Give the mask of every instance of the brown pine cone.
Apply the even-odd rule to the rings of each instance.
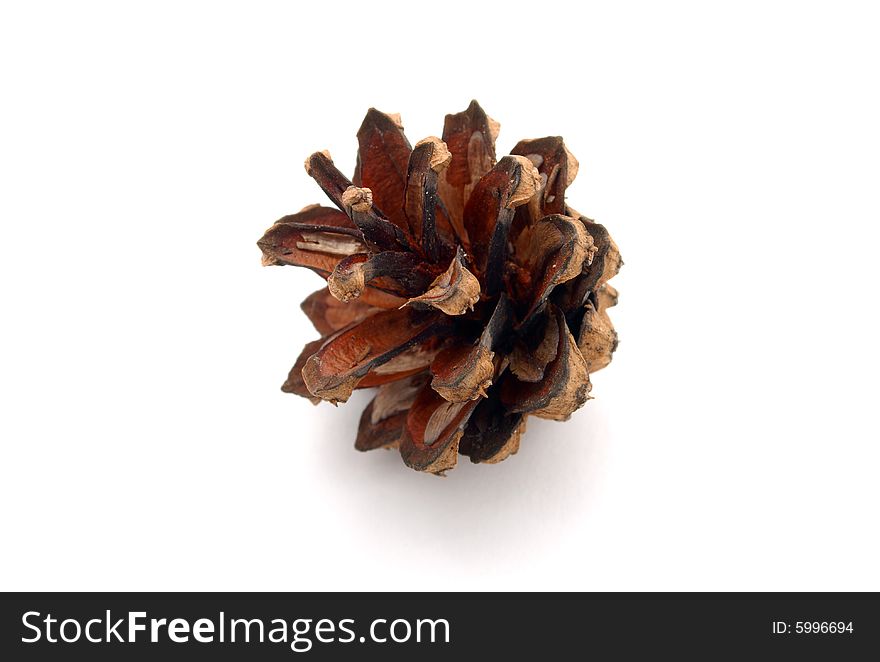
[[[337,208],[313,205],[277,221],[259,241],[264,264],[306,266],[327,279],[327,286],[309,296],[301,306],[322,337],[306,345],[281,389],[314,401],[346,402],[354,388],[380,387],[362,416],[355,445],[358,450],[398,447],[405,464],[415,469],[440,474],[453,467],[460,452],[475,462],[499,462],[517,451],[528,415],[564,421],[589,398],[589,374],[608,365],[618,341],[606,310],[617,303],[617,293],[607,282],[621,267],[620,253],[604,227],[572,210],[563,194],[577,173],[578,163],[558,136],[523,141],[496,163],[494,144],[499,127],[474,100],[464,112],[446,116],[442,140],[431,136],[410,147],[398,117],[370,109],[358,133],[359,149],[355,174],[351,182],[337,170],[327,152],[314,153],[304,165]]]

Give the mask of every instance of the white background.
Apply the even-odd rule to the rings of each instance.
[[[0,589],[613,589],[880,589],[877,268],[880,219],[879,18],[870,3],[652,3],[444,2],[428,3],[5,3],[0,11],[0,220],[2,444]],[[524,137],[562,134],[581,164],[571,203],[611,229],[627,264],[614,282],[622,296],[612,314],[622,340],[613,365],[594,376],[593,400],[564,424],[531,419],[520,453],[496,467],[461,463],[445,480],[412,472],[391,452],[358,453],[351,448],[365,393],[336,409],[280,393],[279,387],[303,343],[316,337],[297,304],[321,282],[306,270],[261,267],[255,241],[276,218],[324,198],[301,166],[307,154],[327,147],[346,173],[353,169],[358,126],[368,106],[401,113],[411,142],[442,131],[443,115],[463,109],[473,96],[500,122],[499,155]]]

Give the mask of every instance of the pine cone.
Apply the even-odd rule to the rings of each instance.
[[[301,306],[322,337],[306,345],[281,389],[314,401],[345,402],[355,388],[378,387],[378,392],[362,414],[355,446],[358,450],[398,447],[407,466],[441,475],[456,464],[458,452],[477,462],[499,462],[517,451],[528,415],[564,421],[589,398],[589,374],[608,365],[618,342],[606,310],[617,302],[617,293],[607,282],[623,264],[617,248],[605,228],[569,208],[564,196],[579,167],[559,136],[518,142],[511,155],[496,160],[494,143],[499,127],[474,100],[464,112],[446,116],[442,140],[432,136],[410,146],[398,117],[370,109],[357,135],[360,149],[352,182],[339,172],[327,152],[313,153],[304,166],[337,208],[313,205],[277,221],[258,242],[266,265],[302,265],[325,277],[328,286],[310,295]]]

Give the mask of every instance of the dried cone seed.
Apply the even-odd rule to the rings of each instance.
[[[528,415],[564,421],[590,397],[589,374],[609,365],[618,341],[607,310],[617,303],[618,293],[608,282],[622,266],[619,250],[604,227],[571,210],[564,193],[577,174],[579,164],[558,136],[518,142],[511,155],[496,160],[494,143],[500,128],[474,100],[464,112],[446,116],[442,138],[428,137],[410,146],[398,116],[370,109],[357,135],[359,144],[356,171],[351,181],[337,170],[328,152],[314,153],[304,166],[336,207],[313,205],[277,221],[258,242],[265,265],[303,265],[326,279],[327,286],[309,296],[301,306],[321,336],[306,345],[281,389],[317,401],[345,402],[356,388],[379,387],[361,418],[355,448],[398,448],[408,467],[443,475],[463,453],[474,462],[496,463],[517,452]]]

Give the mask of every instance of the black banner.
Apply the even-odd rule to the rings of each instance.
[[[348,593],[294,594],[212,593],[190,594],[136,593],[35,593],[2,595],[0,660],[119,660],[134,657],[165,660],[220,659],[288,659],[339,660],[378,655],[387,660],[450,659],[454,656],[523,659],[532,654],[548,660],[595,655],[631,658],[652,651],[658,655],[714,659],[720,654],[771,655],[782,658],[852,659],[880,649],[880,612],[876,594],[745,594],[520,594],[388,594]]]

